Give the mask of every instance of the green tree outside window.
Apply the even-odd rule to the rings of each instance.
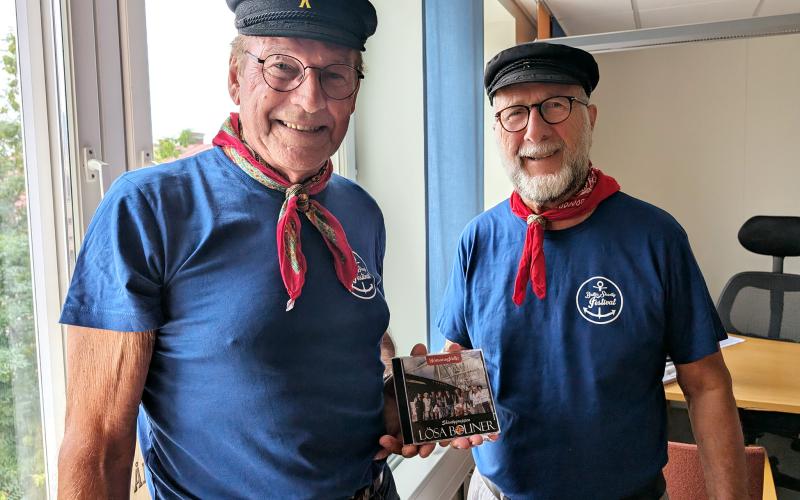
[[[0,77],[0,500],[45,498],[45,482],[43,444],[38,379],[37,355],[33,309],[32,283],[29,246],[26,182],[22,145],[22,137],[17,70],[16,39],[12,33],[2,39]]]

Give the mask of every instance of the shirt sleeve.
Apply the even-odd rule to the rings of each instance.
[[[718,351],[718,342],[727,337],[707,288],[705,281],[693,255],[685,232],[681,229],[679,234],[668,243],[668,261],[666,287],[666,322],[667,326],[665,342],[668,353],[675,363],[680,364],[690,363]]]
[[[69,290],[60,319],[60,323],[118,331],[141,331],[157,329],[164,324],[161,303],[164,263],[164,247],[154,212],[139,188],[124,177],[115,182],[100,204],[83,241]]]
[[[465,312],[466,312],[466,298],[467,286],[466,282],[468,258],[467,232],[462,235],[452,269],[441,304],[437,320],[438,329],[445,338],[466,348],[472,348],[472,343],[468,334]]]

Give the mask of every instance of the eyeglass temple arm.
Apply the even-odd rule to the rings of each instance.
[[[262,59],[257,56],[254,54],[248,51],[245,51],[245,55],[246,54],[254,59],[260,64],[264,64],[266,60],[267,59]]]

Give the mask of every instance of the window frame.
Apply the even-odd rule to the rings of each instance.
[[[401,459],[394,464],[392,470],[399,496],[406,499],[411,500],[434,498],[445,499],[453,498],[463,486],[474,465],[473,456],[471,452],[456,449],[449,446],[445,447],[437,446],[430,456],[424,459],[418,456],[411,458],[403,458],[395,455]]]
[[[66,384],[64,330],[58,322],[62,301],[68,284],[70,263],[74,254],[70,190],[64,188],[69,185],[70,174],[63,166],[70,164],[71,154],[67,129],[69,98],[63,40],[62,5],[58,0],[15,0],[16,24],[23,146],[28,204],[29,243],[32,276],[33,298],[46,481],[46,490],[50,498],[56,498],[58,450],[63,437],[66,408]]]
[[[128,157],[126,145],[126,127],[122,69],[123,65],[120,34],[121,17],[117,2],[107,2],[95,0],[79,2],[68,2],[62,0],[65,14],[65,37],[69,59],[64,63],[71,71],[67,84],[71,85],[74,112],[70,113],[71,139],[70,144],[74,154],[71,164],[72,182],[71,188],[75,202],[76,242],[78,247],[104,193],[115,179],[127,171]],[[93,159],[99,160],[98,169],[93,171],[88,162]]]

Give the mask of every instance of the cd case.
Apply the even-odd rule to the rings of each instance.
[[[500,433],[493,396],[489,385],[482,350],[474,349],[446,353],[392,358],[392,367],[404,444],[420,444],[479,434],[495,434]]]

